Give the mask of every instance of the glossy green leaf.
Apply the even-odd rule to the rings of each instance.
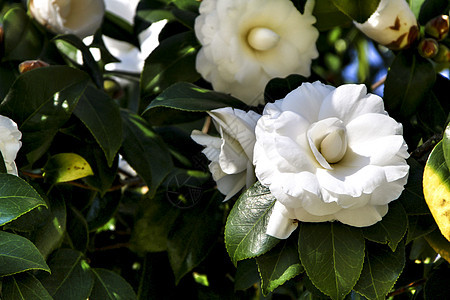
[[[235,290],[245,290],[249,288],[260,281],[260,277],[258,267],[255,259],[249,259],[245,260],[242,260],[237,263],[237,268],[235,276]]]
[[[50,272],[50,270],[42,256],[32,242],[21,236],[14,234],[0,231],[0,276],[11,275],[30,270],[42,270]]]
[[[195,61],[197,52],[200,47],[193,32],[184,32],[172,36],[162,41],[160,45],[152,52],[146,60],[143,71],[141,75],[141,94],[144,98],[161,92],[171,85],[180,81],[189,82],[193,82],[199,79],[200,77],[195,68]]]
[[[325,223],[301,223],[299,235],[298,246],[301,261],[309,278],[318,289],[333,299],[343,299],[352,289],[358,280],[362,271],[364,259],[364,248],[365,250],[364,238],[359,228],[351,227],[335,222],[327,222]]]
[[[123,19],[120,15],[116,15],[108,11],[106,11],[103,22],[102,27],[102,34],[117,40],[123,41],[133,45],[136,47],[141,47],[138,38],[134,35],[133,26]]]
[[[89,236],[88,225],[83,215],[75,207],[71,206],[68,210],[67,219],[67,233],[65,237],[65,242],[70,245],[71,249],[77,250],[83,253],[85,253],[87,249],[89,241]]]
[[[123,109],[121,113],[123,122],[124,140],[121,153],[125,159],[145,181],[151,190],[155,192],[157,188],[172,169],[173,165],[170,154],[167,147],[161,139],[153,130],[146,121],[137,115]]]
[[[425,0],[422,6],[421,7],[418,19],[419,23],[423,25],[432,18],[441,14],[446,14],[448,15],[450,7],[450,4],[448,0]]]
[[[222,229],[222,222],[223,216],[219,207],[223,198],[217,191],[213,193],[206,193],[194,208],[188,209],[180,213],[169,234],[167,244],[170,264],[174,273],[176,285],[180,279],[203,261],[217,241]]]
[[[12,69],[8,67],[8,64],[0,64],[0,82],[3,82],[0,86],[0,101],[4,100],[3,99],[7,94],[14,81],[18,75],[19,75],[18,70]]]
[[[33,59],[37,59],[42,49],[44,39],[40,32],[37,29],[27,14],[23,9],[17,7],[8,11],[3,18],[4,38],[4,56],[1,60],[17,60],[21,61]]]
[[[443,146],[443,141],[440,141],[435,147],[431,153],[426,164],[423,176],[423,186],[424,196],[427,204],[442,234],[450,241],[450,171],[445,160]]]
[[[374,13],[377,8],[379,4],[380,0],[332,0],[334,5],[342,12],[346,15],[354,20],[359,23],[363,23]]]
[[[409,5],[417,20],[421,7],[425,0],[409,0]]]
[[[353,20],[343,13],[333,4],[333,0],[321,0],[316,2],[313,10],[313,14],[317,20],[314,26],[320,31],[324,31],[329,30],[335,27],[340,26],[350,25]]]
[[[450,242],[443,236],[439,230],[436,230],[425,236],[424,237],[425,239],[428,243],[434,250],[437,253],[448,262],[450,263]]]
[[[79,98],[88,84],[89,78],[87,74],[81,71],[65,66],[52,66],[35,69],[27,72],[18,77],[0,106],[0,114],[8,116],[15,121],[19,125],[19,129],[23,134],[21,151],[25,153],[30,163],[34,162],[46,152],[59,129],[69,119],[74,108]]]
[[[102,197],[98,195],[94,198],[91,204],[86,213],[86,220],[88,225],[89,231],[93,231],[106,224],[113,216],[117,210],[120,203],[121,196],[122,194],[120,190],[119,191],[111,192],[107,193]]]
[[[264,92],[264,97],[267,102],[273,102],[277,100],[282,99],[290,92],[298,87],[304,82],[306,82],[306,78],[300,75],[293,74],[285,78],[274,78],[269,81],[266,86]]]
[[[418,238],[426,235],[437,229],[437,226],[431,214],[425,215],[412,215],[408,216],[408,231],[407,235],[406,244]]]
[[[226,248],[231,259],[234,264],[241,260],[256,257],[267,252],[275,246],[280,240],[266,234],[267,224],[275,202],[275,197],[271,194],[269,189],[258,182],[241,195],[234,205],[227,219],[225,230],[225,242]]]
[[[392,288],[402,272],[405,264],[405,250],[404,243],[400,243],[396,251],[395,252],[391,251],[388,247],[377,244],[368,243],[366,247],[366,255],[363,268],[360,279],[355,286],[354,290],[363,295],[369,299],[385,299],[386,295]]]
[[[53,254],[49,261],[49,265],[51,269],[52,274],[42,278],[41,281],[43,285],[54,299],[87,299],[91,292],[94,282],[94,276],[82,253],[71,249],[60,249],[55,253]]]
[[[75,116],[77,116],[89,130],[105,154],[109,167],[111,167],[117,153],[122,143],[123,136],[122,121],[119,108],[113,100],[104,92],[92,86],[88,86],[84,94],[80,99],[74,111]]]
[[[89,299],[94,300],[130,300],[137,299],[136,295],[130,285],[126,280],[116,273],[109,270],[97,268],[92,270],[93,274],[94,274],[95,282]]]
[[[147,119],[151,124],[160,125],[181,123],[201,118],[204,116],[204,112],[219,108],[230,106],[236,108],[244,109],[247,107],[244,103],[229,95],[208,90],[189,83],[180,82],[171,86],[153,100],[143,113],[143,117]]]
[[[84,158],[77,154],[73,153],[58,153],[50,158],[47,163],[43,168],[44,172],[43,175],[49,182],[53,183],[57,183],[73,181],[84,177],[89,176],[94,174],[88,162]]]
[[[408,221],[406,213],[401,203],[397,201],[394,201],[389,204],[389,208],[388,213],[384,216],[382,220],[373,225],[369,227],[363,227],[363,233],[365,238],[375,242],[384,244],[388,244],[392,251],[395,251],[399,242],[401,241],[407,230],[408,226]]]
[[[3,156],[0,150],[0,173],[7,173],[7,170]]]
[[[392,63],[386,79],[384,91],[384,99],[387,111],[403,118],[407,118],[416,113],[417,109],[425,97],[432,87],[436,79],[436,74],[433,66],[430,61],[421,57],[415,53],[410,51],[402,51],[397,56]]]
[[[8,276],[3,278],[2,283],[2,299],[7,300],[27,300],[31,299],[36,300],[54,300],[47,291],[42,285],[40,281],[35,278],[32,274],[28,273],[22,273],[12,276]]]
[[[29,184],[19,177],[9,174],[2,173],[0,176],[0,226],[10,222],[40,206],[48,207],[41,197]]]
[[[304,271],[299,258],[296,239],[292,238],[287,239],[282,241],[270,251],[256,258],[261,278],[261,287],[264,294],[266,295],[271,292],[276,288],[282,285],[287,281],[298,275]]]
[[[407,159],[410,169],[407,184],[405,185],[405,189],[398,200],[401,202],[406,211],[408,215],[421,215],[430,213],[423,196],[423,187],[422,183],[423,177],[423,172],[424,168],[421,164],[412,158]]]
[[[450,125],[448,125],[445,130],[444,135],[442,141],[442,148],[445,161],[448,169],[450,169]]]

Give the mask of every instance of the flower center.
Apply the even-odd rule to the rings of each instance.
[[[248,44],[254,49],[260,51],[264,51],[269,50],[273,48],[279,43],[280,37],[277,33],[267,28],[261,27],[255,27],[250,30],[247,37]]]
[[[307,136],[310,147],[316,159],[323,168],[332,169],[330,164],[337,163],[344,157],[347,149],[347,136],[345,127],[342,121],[336,118],[329,118],[317,122],[311,125],[307,132]]]

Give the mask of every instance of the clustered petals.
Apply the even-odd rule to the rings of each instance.
[[[15,162],[16,157],[19,150],[22,144],[20,140],[22,136],[21,132],[19,131],[16,123],[9,118],[4,116],[0,116],[0,149],[8,174],[18,175],[18,171]]]

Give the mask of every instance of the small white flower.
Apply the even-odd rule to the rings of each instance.
[[[417,21],[407,2],[404,0],[381,0],[377,9],[364,24],[354,22],[357,28],[370,38],[381,44],[386,46],[391,49],[396,50],[402,49],[410,45],[418,37],[419,31]]]
[[[16,123],[7,117],[0,115],[0,150],[4,160],[7,171],[9,174],[18,175],[17,166],[16,168],[15,160],[18,152],[22,144],[20,140],[22,136],[21,132],[19,131]]]
[[[268,225],[267,233],[278,238],[287,238],[297,226],[296,220],[307,222],[320,222],[337,220],[345,224],[358,227],[370,226],[381,220],[388,210],[388,203],[398,198],[403,190],[407,180],[409,168],[405,160],[408,156],[407,147],[402,135],[402,126],[389,116],[384,109],[383,101],[379,96],[367,93],[365,85],[348,84],[336,88],[317,82],[304,84],[290,93],[283,99],[267,105],[255,129],[256,137],[254,160],[256,176],[262,184],[268,187],[277,200]]]
[[[313,25],[316,20],[312,13],[314,4],[313,0],[308,1],[303,15],[296,9],[290,0],[203,0],[200,6],[200,14],[195,21],[195,33],[202,46],[197,56],[196,65],[197,71],[207,80],[212,83],[214,90],[227,93],[237,97],[250,105],[255,105],[264,103],[263,95],[264,89],[269,80],[275,77],[285,77],[291,74],[310,75],[311,60],[318,56],[315,43],[319,35],[318,31]]]
[[[212,119],[220,137],[213,137],[196,130],[192,132],[191,137],[195,142],[206,147],[203,152],[210,161],[209,168],[220,192],[226,196],[226,201],[240,191],[244,186],[249,187],[256,181],[253,164],[253,150],[255,142],[255,136],[254,131],[257,121],[261,116],[253,111],[245,112],[241,110],[228,107],[209,111],[208,113]]]
[[[29,9],[32,16],[41,24],[53,32],[59,34],[74,34],[81,38],[94,34],[101,25],[102,23],[105,10],[105,6],[103,0],[29,0]]]

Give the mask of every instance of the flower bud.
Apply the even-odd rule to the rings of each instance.
[[[449,48],[444,45],[440,44],[442,45],[439,45],[439,49],[437,55],[432,59],[435,61],[439,63],[446,63],[450,62],[450,52]]]
[[[43,61],[39,60],[27,60],[29,61],[25,61],[20,64],[19,65],[19,72],[22,74],[29,71],[33,69],[50,66],[49,65],[49,64]]]
[[[425,27],[425,33],[439,41],[445,38],[447,35],[449,31],[449,16],[447,15],[440,15],[428,21]]]
[[[94,34],[101,25],[105,11],[105,6],[103,0],[29,0],[29,10],[33,18],[34,18],[41,24],[56,34],[73,34],[81,38]]]
[[[409,46],[417,39],[419,32],[417,21],[409,6],[405,0],[381,0],[377,9],[364,24],[358,23],[354,21],[355,26],[371,39],[393,50],[398,50],[403,49]]]
[[[119,83],[115,80],[110,78],[104,80],[104,89],[105,91],[111,98],[116,99],[120,98],[124,93],[122,88]]]
[[[425,58],[432,58],[436,56],[439,50],[439,45],[435,39],[430,38],[426,38],[422,40],[421,40],[418,46],[418,50],[420,55]]]

